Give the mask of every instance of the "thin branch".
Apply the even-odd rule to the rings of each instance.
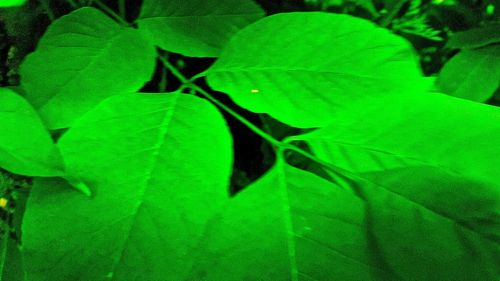
[[[395,4],[384,18],[381,20],[380,25],[380,26],[385,27],[387,27],[394,19],[396,17],[403,6],[407,1],[405,0],[401,0]]]
[[[104,4],[99,0],[94,0],[94,3],[102,10],[112,17],[122,25],[125,26],[129,26],[130,24],[125,20],[117,14],[114,11]]]
[[[72,8],[74,9],[78,9],[79,7],[79,5],[73,0],[67,0],[67,1]]]
[[[51,22],[55,20],[55,16],[49,5],[48,0],[42,0],[40,2],[42,6],[45,11]]]
[[[192,80],[187,79],[177,68],[170,63],[166,57],[160,54],[159,58],[163,65],[175,76],[183,83],[182,89],[187,87],[194,90],[229,114],[272,145],[279,150],[283,151],[288,149],[304,156],[314,161],[335,173],[342,171],[344,170],[307,152],[296,146],[291,144],[290,142],[297,139],[291,138],[284,142],[278,140],[260,128],[249,121],[233,110],[215,98],[201,87],[193,83]]]
[[[121,18],[126,19],[126,4],[125,0],[119,0],[118,5],[119,3],[119,13]]]

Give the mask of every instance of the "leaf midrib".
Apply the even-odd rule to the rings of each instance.
[[[128,244],[130,240],[130,233],[136,223],[137,218],[139,211],[143,206],[144,201],[144,197],[150,185],[149,183],[152,178],[152,175],[158,163],[159,154],[163,145],[165,141],[166,136],[169,130],[168,129],[174,116],[175,110],[180,95],[181,94],[177,93],[174,101],[169,104],[170,106],[165,108],[165,115],[160,126],[161,130],[158,136],[157,145],[157,149],[153,150],[151,157],[153,158],[151,165],[147,170],[146,181],[143,188],[141,193],[138,197],[140,200],[140,202],[135,209],[131,218],[130,226],[126,233],[128,234],[123,244],[123,247],[120,252],[118,261],[115,264],[113,268],[110,272],[115,273],[118,267],[123,261],[124,254]],[[117,276],[113,274],[112,281],[119,281],[114,277]]]

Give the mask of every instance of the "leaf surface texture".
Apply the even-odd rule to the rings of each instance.
[[[113,95],[137,92],[151,77],[155,67],[155,61],[156,52],[154,46],[149,44],[139,31],[131,28],[123,28],[97,9],[85,7],[60,18],[51,25],[40,41],[35,52],[29,55],[23,63],[20,70],[22,85],[27,92],[27,98],[40,113],[43,118],[51,129],[67,128],[79,117],[106,98]]]
[[[13,91],[5,88],[0,88],[0,167],[13,173],[28,176],[58,176],[62,174],[62,162],[58,150],[53,142],[49,133],[40,119],[38,115],[29,103]]]
[[[139,29],[148,34],[153,43],[165,50],[180,53],[187,56],[198,57],[217,57],[223,47],[238,30],[264,16],[264,11],[251,0],[194,0],[190,1],[180,0],[144,0],[139,21]]]
[[[436,81],[438,89],[444,93],[454,96],[479,102],[484,102],[491,98],[500,85],[500,45],[496,44],[478,49],[470,50],[463,50],[449,60],[441,70]]]
[[[93,198],[87,198],[67,188],[64,183],[56,179],[37,180],[29,198],[23,226],[24,240],[23,249],[27,275],[33,280],[61,281],[66,280],[183,280],[196,257],[196,251],[205,230],[228,198],[228,188],[232,159],[230,134],[222,116],[211,104],[199,98],[175,93],[163,94],[133,94],[111,97],[83,117],[64,135],[59,144],[67,163],[69,173],[82,179],[92,190]]]
[[[266,113],[286,124],[302,128],[323,126],[329,123],[331,109],[356,99],[371,96],[397,94],[407,91],[416,91],[428,84],[422,80],[417,60],[413,50],[408,42],[384,29],[376,27],[372,22],[346,15],[311,12],[304,13],[298,12],[273,15],[248,26],[235,35],[216,62],[207,72],[208,83],[213,89],[226,93],[239,105],[253,112]]]

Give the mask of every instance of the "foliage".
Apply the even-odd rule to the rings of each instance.
[[[254,1],[144,0],[140,10],[121,0],[112,9],[99,1],[69,1],[62,12],[46,1],[45,11],[53,21],[20,68],[20,87],[0,87],[0,208],[2,212],[0,244],[0,280],[17,281],[126,280],[275,280],[381,280],[495,281],[500,277],[500,161],[497,156],[500,143],[500,110],[490,103],[500,82],[499,36],[491,7],[474,14],[466,31],[453,30],[439,14],[442,9],[460,9],[458,2],[390,1],[307,1],[304,5],[322,10],[268,14]],[[271,168],[239,192],[231,192],[232,177],[246,174],[236,168],[240,144],[235,122],[245,125],[251,133],[266,142],[261,151]],[[436,71],[425,71],[425,54],[445,56]],[[187,64],[207,62],[207,67],[189,75]],[[251,121],[248,116],[260,118],[260,122]]]

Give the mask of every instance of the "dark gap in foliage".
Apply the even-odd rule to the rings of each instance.
[[[262,175],[269,169],[274,162],[274,152],[271,146],[259,136],[242,124],[232,116],[221,110],[220,111],[224,116],[233,136],[234,161],[233,166],[233,173],[231,179],[230,194],[234,195],[240,191]],[[211,58],[192,58],[169,52],[168,56],[169,62],[175,66],[188,78],[202,72],[212,65],[215,59]],[[200,86],[208,91],[217,99],[257,126],[262,127],[262,122],[260,115],[252,113],[238,106],[225,94],[217,92],[211,91],[206,83],[205,79],[199,79],[195,82]],[[139,92],[158,92],[162,78],[165,74],[163,71],[163,65],[158,60],[155,72],[151,80]],[[181,82],[168,71],[166,92],[171,92],[176,90],[181,86]],[[206,148],[209,149],[209,143]]]
[[[8,39],[5,28],[5,25],[1,19],[0,21],[0,86],[7,86],[7,74],[8,68],[6,67],[7,63],[9,46]]]
[[[285,12],[290,12],[303,11],[307,10],[308,7],[303,0],[255,0],[255,2],[261,6],[266,11],[268,15]]]
[[[231,131],[233,138],[234,157],[233,172],[231,179],[230,194],[234,196],[265,173],[271,166],[274,162],[275,157],[274,152],[270,144],[229,114],[225,112],[221,111],[225,118]],[[213,91],[209,92],[217,99],[257,126],[262,128],[262,122],[258,114],[252,113],[239,107],[225,94]]]
[[[28,187],[32,185],[32,178],[14,174],[0,168],[1,185],[0,196],[1,197],[7,200],[7,204],[4,208],[0,208],[0,234],[0,239],[6,234],[20,245],[21,230],[20,226],[26,203],[26,201],[29,191]]]

